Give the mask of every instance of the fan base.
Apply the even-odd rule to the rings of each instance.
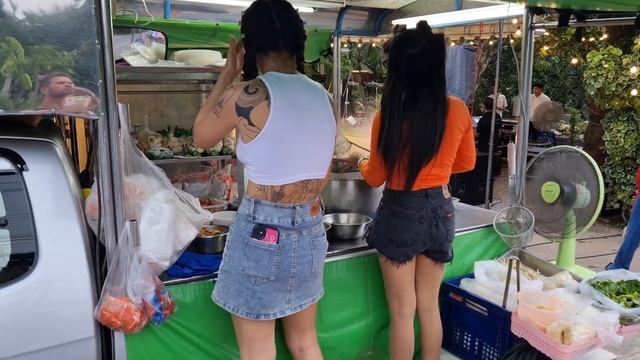
[[[574,264],[575,265],[563,266],[559,266],[562,268],[584,279],[589,278],[596,274],[595,272],[587,268]],[[550,263],[556,264],[555,260]]]

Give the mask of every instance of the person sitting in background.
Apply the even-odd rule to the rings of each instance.
[[[484,112],[478,122],[476,130],[478,138],[477,147],[477,151],[487,153],[489,152],[489,148],[491,133],[491,124],[493,112],[493,100],[490,96],[483,100],[482,111]],[[500,141],[499,133],[502,126],[502,121],[501,116],[496,112],[495,117],[494,140],[494,154]]]
[[[640,206],[636,206],[638,196],[640,195],[640,168],[638,168],[636,174],[636,190],[630,218],[623,236],[623,241],[617,253],[613,263],[610,263],[606,268],[607,270],[624,269],[629,269],[634,255],[640,244]]]

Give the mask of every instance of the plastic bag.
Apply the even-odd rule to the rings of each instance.
[[[94,315],[99,322],[115,331],[130,333],[139,332],[151,319],[157,326],[175,311],[175,303],[160,280],[147,263],[138,253],[133,243],[131,227],[128,223],[127,231],[124,231],[118,242],[116,253],[109,266],[108,272]]]
[[[501,306],[503,301],[503,296],[507,278],[507,266],[491,259],[486,261],[477,261],[474,266],[474,274],[477,287],[481,287],[485,294],[492,294],[487,297],[483,296],[488,300]],[[517,306],[517,275],[515,271],[512,271],[509,288],[509,293],[507,301],[507,309],[511,311]],[[520,280],[521,290],[542,290],[543,284],[541,280],[529,280],[523,277]],[[467,281],[465,286],[470,286]],[[460,285],[464,289],[463,284]]]
[[[545,291],[555,289],[562,288],[566,288],[575,292],[577,291],[579,283],[574,279],[568,271],[562,271],[550,277],[545,277],[543,280],[543,288]]]
[[[99,231],[98,231],[100,212],[100,205],[98,197],[97,182],[94,181],[89,194],[85,201],[85,214],[86,220],[89,226],[94,234],[98,235]]]
[[[640,307],[630,308],[625,307],[594,288],[591,283],[594,281],[604,281],[608,280],[614,282],[618,282],[624,280],[636,280],[640,281],[640,274],[631,272],[623,269],[619,269],[617,270],[609,270],[597,274],[592,278],[583,280],[579,285],[579,289],[582,294],[593,299],[597,302],[598,306],[608,310],[612,310],[616,312],[627,322],[635,322],[640,321]],[[636,296],[640,296],[640,294],[636,294]]]
[[[157,274],[161,273],[172,265],[181,253],[196,236],[201,227],[210,223],[212,219],[212,214],[201,208],[198,199],[184,191],[175,188],[164,172],[154,164],[140,151],[127,131],[121,133],[122,155],[124,166],[125,213],[128,219],[136,219],[139,232],[139,247],[140,255],[146,259]],[[128,129],[128,125],[122,120],[121,129]]]

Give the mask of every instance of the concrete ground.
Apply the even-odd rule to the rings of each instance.
[[[597,272],[603,271],[605,266],[612,261],[622,241],[622,232],[625,225],[620,217],[606,218],[602,217],[587,231],[578,237],[576,247],[576,263]],[[535,234],[530,245],[526,247],[527,251],[544,260],[554,260],[556,256],[557,245],[539,235]],[[605,349],[616,355],[618,359],[640,360],[640,335],[633,338],[626,339],[621,346],[609,346]],[[491,208],[495,210],[500,210],[508,205],[507,180],[503,170],[503,175],[496,178],[494,185],[494,202]],[[640,272],[640,254],[637,254],[631,266],[631,271]],[[443,353],[441,359],[457,359],[449,354]],[[594,358],[605,359],[601,354]]]

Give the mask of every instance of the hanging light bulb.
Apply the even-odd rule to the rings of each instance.
[[[358,43],[357,47],[360,48],[362,47],[362,43]]]
[[[638,89],[632,89],[631,91],[631,95],[633,96],[637,96],[638,94]]]
[[[522,35],[522,31],[519,29],[517,29],[515,33],[516,36],[520,36]]]
[[[583,42],[587,41],[586,40],[585,36],[584,38],[583,36],[581,40],[583,41],[581,42]]]
[[[492,40],[490,40],[489,43],[489,45],[494,45],[494,41]]]
[[[514,40],[512,39],[510,39],[510,43],[513,44],[514,42]]]
[[[453,47],[457,44],[455,42],[451,42],[450,45],[452,47]]]
[[[604,40],[608,38],[608,34],[604,33],[600,39],[600,40]]]
[[[595,37],[590,37],[589,40],[590,42],[594,42],[596,40]]]
[[[347,48],[348,46],[346,42],[344,43],[343,44],[343,48]]]
[[[633,74],[637,74],[638,72],[638,67],[636,66],[632,66],[630,69],[630,73]]]
[[[571,64],[576,65],[579,63],[579,59],[577,58],[572,58],[571,60]]]
[[[512,24],[518,24],[519,20],[516,18],[515,17],[512,21]]]

